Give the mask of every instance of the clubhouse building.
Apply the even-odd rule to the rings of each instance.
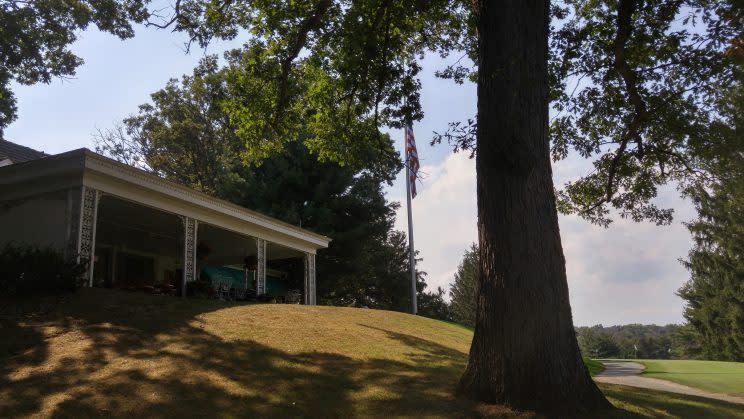
[[[188,284],[204,278],[232,283],[237,288],[249,288],[256,296],[268,296],[280,300],[294,296],[306,304],[316,304],[315,260],[317,251],[327,247],[331,239],[167,180],[85,149],[50,155],[0,139],[0,246],[13,243],[55,248],[67,257],[89,262],[85,279],[86,285],[133,289],[170,289],[181,295],[186,295]]]

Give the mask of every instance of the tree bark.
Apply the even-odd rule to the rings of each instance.
[[[563,252],[560,237],[549,153],[548,118],[548,74],[547,70],[549,9],[549,0],[478,0],[479,57],[477,153],[476,157],[480,270],[476,325],[467,368],[459,384],[460,394],[485,402],[506,404],[516,408],[535,410],[553,416],[569,416],[610,408],[609,404],[594,383],[582,361],[573,326]]]

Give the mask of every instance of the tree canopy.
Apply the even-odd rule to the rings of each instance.
[[[554,20],[551,41],[551,76],[554,84],[551,96],[556,113],[551,122],[552,152],[554,160],[565,159],[571,151],[593,160],[594,170],[580,179],[568,183],[558,194],[559,210],[569,213],[576,213],[593,222],[606,225],[610,222],[610,209],[617,209],[622,216],[664,224],[671,222],[673,209],[658,207],[653,201],[661,185],[672,183],[685,187],[706,180],[707,173],[700,155],[718,139],[707,128],[721,118],[718,112],[722,92],[726,91],[735,83],[736,63],[744,59],[744,8],[740,1],[692,0],[620,0],[616,1],[564,0],[555,4],[553,10]]]
[[[260,161],[297,139],[296,132],[311,132],[304,140],[308,149],[321,158],[355,166],[364,165],[369,147],[385,148],[378,127],[395,127],[422,117],[418,59],[428,52],[462,57],[438,70],[436,75],[460,82],[477,79],[478,64],[477,8],[463,0],[440,0],[423,2],[306,0],[289,2],[217,0],[176,0],[171,10],[155,8],[149,0],[72,1],[0,1],[1,38],[8,44],[0,48],[3,70],[0,74],[0,131],[17,117],[11,82],[30,84],[73,75],[82,60],[69,49],[78,31],[92,24],[121,38],[133,37],[133,22],[187,33],[190,44],[205,46],[214,39],[246,38],[244,49],[226,55],[234,65],[228,88],[232,91],[224,109],[242,143],[241,154],[246,161]],[[560,188],[559,209],[607,226],[613,208],[634,219],[669,223],[673,209],[657,207],[653,201],[660,186],[670,182],[687,186],[706,175],[695,154],[711,142],[705,127],[718,118],[715,105],[718,94],[732,84],[732,64],[744,57],[744,8],[739,0],[619,1],[563,0],[553,2],[550,60],[553,108],[557,112],[551,122],[552,151],[554,160],[566,158],[572,151],[593,161],[595,171]],[[453,122],[446,134],[434,134],[434,143],[448,138],[456,148],[475,151],[476,119]]]
[[[425,2],[304,0],[288,2],[258,1],[243,2],[219,0],[180,0],[175,3],[172,17],[163,19],[161,26],[188,33],[191,41],[203,46],[215,38],[230,39],[243,35],[247,37],[243,51],[226,57],[239,69],[230,75],[231,99],[226,105],[227,113],[236,125],[236,133],[244,144],[244,158],[248,161],[260,160],[279,150],[288,142],[296,140],[294,133],[304,131],[312,134],[306,141],[307,148],[320,157],[351,165],[365,164],[365,154],[360,148],[381,146],[383,140],[379,132],[380,126],[401,127],[405,121],[420,119],[423,115],[419,99],[420,83],[417,78],[420,68],[416,58],[427,51],[440,51],[443,55],[472,41],[473,26],[466,8],[467,2],[439,0]]]
[[[6,126],[16,119],[17,115],[16,99],[11,89],[12,82],[28,85],[39,83],[50,83],[54,77],[72,77],[77,69],[84,61],[72,52],[69,47],[77,39],[78,31],[83,30],[92,24],[102,31],[110,33],[122,39],[130,38],[134,35],[133,22],[144,22],[150,14],[147,9],[148,0],[36,0],[32,1],[12,0],[0,0],[0,139]]]

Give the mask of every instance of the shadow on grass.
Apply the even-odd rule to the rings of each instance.
[[[412,335],[400,333],[360,323],[359,326],[385,333],[389,339],[396,340],[413,349],[417,350],[420,355],[412,354],[409,355],[417,357],[423,361],[430,360],[433,358],[440,360],[445,359],[450,363],[456,364],[463,369],[467,360],[467,354],[432,341],[417,337]]]
[[[688,418],[744,418],[744,406],[717,400],[693,396],[650,390],[618,385],[600,384],[603,393],[619,408],[612,417],[617,418],[665,417]]]
[[[118,416],[176,417],[185,416],[312,417],[535,417],[530,412],[518,413],[499,405],[486,406],[452,396],[454,387],[465,365],[467,354],[430,340],[367,324],[358,325],[395,343],[396,357],[366,357],[308,350],[291,351],[292,345],[275,345],[276,340],[251,339],[252,322],[232,323],[234,314],[255,312],[250,310],[224,310],[235,305],[217,301],[187,300],[102,290],[85,290],[79,294],[63,298],[38,300],[28,304],[0,305],[0,417],[35,416],[85,417]],[[618,386],[601,385],[602,390],[623,410],[602,417],[740,417],[740,406],[717,401]],[[263,310],[267,323],[277,312]],[[215,328],[240,333],[219,335]],[[208,327],[200,315],[209,313]]]
[[[356,359],[333,353],[312,352],[290,353],[267,346],[250,339],[225,340],[204,329],[198,318],[200,314],[226,308],[225,302],[181,300],[89,289],[87,299],[77,294],[64,303],[47,302],[55,308],[26,322],[28,314],[4,317],[3,336],[15,336],[14,343],[0,341],[0,416],[144,416],[153,417],[194,416],[321,417],[378,416],[431,416],[470,417],[481,415],[475,403],[451,397],[452,387],[464,364],[464,354],[429,341],[389,331],[388,335],[411,348],[410,356],[404,361],[385,359]]]
[[[642,371],[642,374],[651,374],[655,375],[657,374],[662,375],[660,374],[683,375],[741,375],[741,372],[728,372],[730,373],[724,372],[689,372],[667,371],[663,371],[647,370],[649,369]]]

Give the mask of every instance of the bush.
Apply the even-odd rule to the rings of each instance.
[[[25,245],[7,244],[0,252],[0,296],[52,295],[75,291],[76,288],[82,284],[87,264],[78,263],[73,260],[66,260],[62,254],[53,248],[41,248]]]

